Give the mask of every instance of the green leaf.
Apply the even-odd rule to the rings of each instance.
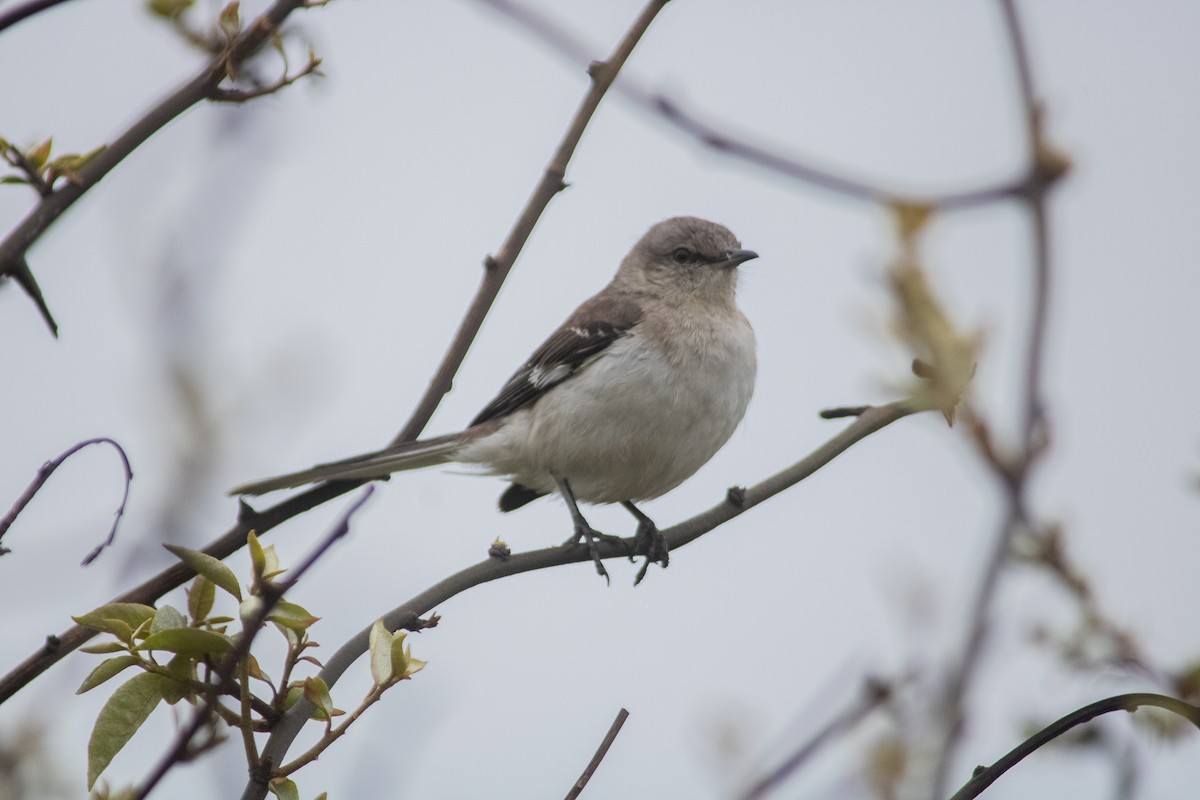
[[[229,39],[235,38],[241,30],[241,25],[239,17],[239,2],[236,0],[227,4],[222,10],[219,15],[218,22],[219,26]]]
[[[168,550],[193,570],[240,601],[242,597],[241,588],[237,578],[233,571],[221,561],[203,552],[173,545],[164,545]]]
[[[40,170],[49,158],[52,148],[52,138],[49,138],[25,155],[27,159],[35,169]]]
[[[327,792],[323,792],[316,796],[317,797],[313,800],[327,800]]]
[[[192,621],[198,623],[207,619],[214,606],[216,585],[202,574],[198,574],[191,585],[186,591],[188,602],[188,611]]]
[[[305,679],[303,685],[303,697],[315,706],[314,711],[311,715],[313,719],[322,720],[327,720],[342,713],[334,707],[329,688],[326,682],[320,676]]]
[[[185,628],[188,622],[181,612],[169,605],[164,605],[157,609],[150,626],[149,633],[152,635],[161,631],[179,628]]]
[[[102,708],[92,731],[88,746],[88,769],[87,788],[91,789],[99,776],[147,718],[162,699],[162,677],[152,673],[142,673],[135,676],[118,688]]]
[[[247,537],[247,545],[251,560],[253,574],[256,582],[261,579],[266,570],[266,559],[263,548],[259,542],[256,534],[253,530],[248,532]]]
[[[391,650],[394,637],[392,633],[388,631],[382,619],[378,619],[372,626],[369,635],[370,666],[373,679],[376,686],[384,686],[390,683],[394,674],[392,654]]]
[[[75,694],[82,694],[105,682],[130,666],[141,663],[141,659],[132,655],[124,655],[104,660],[98,665],[85,679]]]
[[[169,704],[173,705],[191,695],[192,689],[189,683],[194,677],[193,660],[185,656],[177,655],[167,664],[167,670],[172,677],[164,679],[163,694],[164,700]]]
[[[229,637],[212,631],[190,628],[177,628],[157,632],[150,635],[137,648],[143,650],[162,650],[193,658],[206,657],[219,657],[231,648],[232,642]]]
[[[22,184],[27,185],[31,182],[24,177],[13,175],[7,175],[9,176],[0,177],[0,185],[5,184]]]
[[[149,605],[129,603],[111,603],[81,616],[71,618],[78,624],[103,632],[109,633],[128,643],[132,642],[133,632],[144,623],[153,618],[156,610]]]
[[[147,4],[147,8],[149,12],[157,16],[167,19],[172,19],[191,7],[193,0],[148,0]]]
[[[282,800],[299,800],[298,786],[290,779],[282,778],[276,778],[269,782],[268,787],[272,793]]]
[[[297,604],[280,599],[276,604],[267,617],[268,620],[284,627],[300,632],[304,631],[319,619]]]
[[[122,643],[113,641],[107,641],[92,645],[86,646],[79,648],[80,652],[92,654],[109,654],[119,652],[123,652],[127,649]]]

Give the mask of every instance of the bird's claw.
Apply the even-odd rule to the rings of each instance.
[[[634,542],[633,554],[629,556],[632,562],[635,554],[641,553],[645,555],[645,561],[639,570],[635,579],[635,587],[642,581],[652,563],[658,563],[665,569],[669,564],[669,550],[664,536],[654,523],[647,519],[639,522]]]
[[[573,537],[564,542],[564,546],[571,547],[576,546],[582,541],[587,548],[598,574],[606,579],[606,583],[611,583],[610,577],[603,564],[601,555],[596,542],[601,541],[621,545],[626,552],[630,552],[629,546],[625,539],[616,535],[606,534],[595,530],[585,523],[577,523]]]

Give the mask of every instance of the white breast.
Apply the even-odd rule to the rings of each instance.
[[[514,413],[495,433],[470,445],[459,454],[460,460],[486,465],[492,473],[509,475],[522,484],[545,492],[555,491],[554,475],[567,477],[578,499],[593,503],[646,500],[667,493],[692,475],[720,449],[740,423],[752,394],[756,370],[754,335],[748,323],[738,312],[705,320],[699,329],[672,333],[673,347],[653,346],[646,335],[663,342],[659,331],[642,326],[615,342],[578,373],[550,391],[530,407]]]

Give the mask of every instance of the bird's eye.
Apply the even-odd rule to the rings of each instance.
[[[686,263],[692,259],[692,253],[687,247],[678,247],[673,252],[673,260],[680,265]]]

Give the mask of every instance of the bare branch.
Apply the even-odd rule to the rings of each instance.
[[[686,109],[677,101],[624,75],[612,88],[617,95],[651,113],[708,148],[798,182],[862,201],[888,205],[905,204],[930,206],[944,211],[970,208],[1021,196],[1028,182],[1024,176],[996,185],[963,191],[923,196],[917,193],[890,189],[831,171],[752,142],[725,127],[708,123],[699,115]],[[505,15],[526,29],[551,48],[575,63],[586,63],[588,46],[549,18],[508,0],[477,0],[483,4]]]
[[[588,73],[592,80],[591,86],[523,210],[497,253],[485,259],[485,270],[481,284],[429,386],[401,431],[393,440],[392,444],[413,440],[417,437],[451,387],[453,379],[515,261],[541,215],[553,197],[565,187],[566,169],[585,130],[605,94],[655,17],[669,0],[650,0],[606,62],[590,62]]]
[[[868,409],[841,431],[800,461],[753,486],[738,492],[739,502],[735,502],[728,496],[715,506],[662,532],[671,550],[675,551],[766,500],[807,478],[857,442],[898,420],[928,408],[916,407],[905,401]],[[421,616],[453,597],[472,588],[507,576],[574,563],[591,561],[591,556],[584,546],[558,546],[511,555],[504,559],[490,558],[446,578],[400,606],[381,616],[389,630],[416,629]],[[311,706],[301,699],[279,720],[262,752],[267,764],[282,764],[288,749],[308,718]],[[370,631],[368,627],[347,642],[327,660],[320,676],[331,688],[354,661],[367,652]],[[596,545],[603,559],[626,558],[635,541],[633,537],[622,540],[600,542]],[[262,799],[267,791],[264,775],[252,778],[243,795],[243,800]]]
[[[1147,693],[1133,693],[1111,697],[1091,704],[1064,716],[1027,739],[999,760],[987,768],[978,767],[971,780],[952,796],[950,800],[969,800],[978,796],[1002,775],[1034,751],[1077,726],[1087,722],[1098,716],[1115,711],[1127,711],[1131,713],[1144,706],[1158,707],[1179,715],[1200,728],[1200,707],[1163,695]]]
[[[1020,196],[1029,214],[1032,233],[1032,263],[1031,313],[1021,397],[1022,413],[1019,450],[1015,466],[1006,459],[997,458],[986,435],[975,439],[987,447],[981,453],[1006,493],[1008,509],[998,530],[976,594],[961,661],[949,680],[943,701],[945,712],[943,744],[934,774],[934,796],[942,795],[959,742],[964,716],[963,705],[981,658],[990,620],[992,606],[1002,571],[1012,556],[1012,542],[1019,531],[1030,527],[1026,501],[1028,475],[1042,452],[1046,435],[1042,396],[1042,377],[1049,299],[1050,270],[1046,198],[1051,185],[1063,174],[1062,161],[1051,157],[1042,137],[1040,108],[1035,95],[1029,59],[1014,0],[997,0],[1004,22],[1026,124],[1029,169]]]
[[[45,462],[38,470],[33,481],[18,498],[10,510],[0,521],[0,539],[6,533],[16,519],[58,467],[73,455],[88,446],[96,444],[109,444],[116,450],[122,462],[125,477],[123,497],[114,515],[113,523],[105,540],[83,559],[82,566],[90,564],[102,550],[113,542],[127,503],[133,475],[128,457],[119,443],[109,437],[98,437],[81,442],[73,446],[53,460]],[[0,555],[9,551],[5,548],[0,548]]]
[[[573,800],[578,797],[587,784],[612,745],[629,715],[629,713],[625,708],[621,708],[602,742],[585,769],[566,796],[565,800]]]

